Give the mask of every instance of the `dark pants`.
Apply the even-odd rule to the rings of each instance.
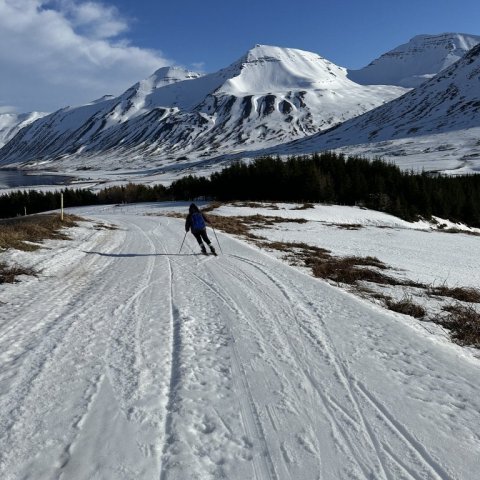
[[[209,245],[211,244],[211,242],[207,235],[206,230],[207,229],[203,229],[199,231],[192,231],[192,233],[195,237],[200,246],[202,246],[203,245],[202,240]]]

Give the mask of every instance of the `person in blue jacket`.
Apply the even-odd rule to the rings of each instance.
[[[211,243],[206,231],[206,224],[210,222],[206,216],[202,213],[194,203],[192,203],[189,208],[189,213],[186,219],[185,228],[186,233],[190,230],[195,237],[200,246],[202,253],[206,254],[206,248],[203,241],[209,246],[211,253],[216,254],[215,249]]]

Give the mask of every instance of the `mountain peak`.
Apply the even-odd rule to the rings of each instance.
[[[332,63],[315,53],[297,49],[266,45],[256,45],[236,62],[222,71],[225,81],[218,91],[234,95],[253,94],[264,94],[274,91],[283,91],[329,88],[334,84],[340,82],[347,82],[345,69]]]
[[[444,33],[440,34],[423,34],[415,36],[406,43],[399,46],[382,55],[361,70],[348,70],[348,78],[363,85],[374,85],[383,84],[396,85],[409,88],[416,87],[457,61],[476,45],[480,43],[480,36],[458,33]]]
[[[162,67],[155,71],[147,80],[153,82],[153,88],[158,88],[169,84],[174,83],[181,81],[194,79],[203,76],[199,73],[187,70],[181,67],[175,66],[165,66],[167,67]]]

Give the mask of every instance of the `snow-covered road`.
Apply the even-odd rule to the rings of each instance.
[[[306,275],[228,236],[219,235],[225,255],[215,257],[194,255],[189,243],[181,256],[175,255],[183,238],[183,221],[170,218],[101,213],[90,217],[119,225],[119,231],[94,231],[81,243],[66,243],[44,260],[46,276],[10,287],[1,298],[0,313],[0,479],[22,479],[178,479],[336,479],[476,479],[480,470],[480,363],[470,355],[426,333],[420,323],[383,310]]]

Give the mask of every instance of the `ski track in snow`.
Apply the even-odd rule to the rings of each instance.
[[[478,361],[462,356],[458,347],[435,342],[402,319],[343,293],[225,235],[219,235],[225,254],[217,257],[193,255],[193,239],[186,240],[184,257],[175,255],[183,237],[182,222],[171,218],[113,214],[92,210],[91,217],[119,225],[120,230],[97,232],[76,248],[73,262],[68,244],[50,257],[49,268],[59,274],[18,284],[12,297],[0,309],[0,478],[5,479],[221,479],[435,479],[475,479],[480,463],[474,452],[480,450]]]

